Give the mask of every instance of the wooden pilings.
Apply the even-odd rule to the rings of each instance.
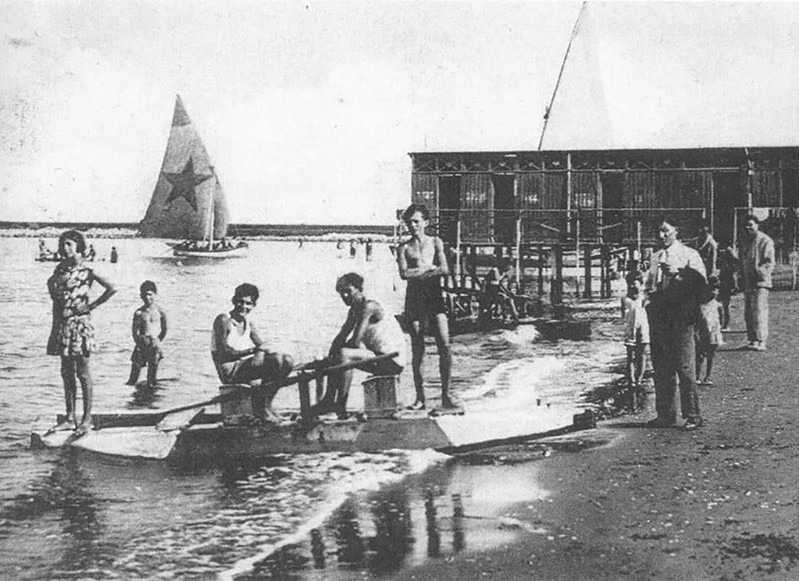
[[[635,247],[619,246],[607,244],[586,243],[581,245],[552,243],[544,244],[475,244],[463,243],[460,250],[465,262],[459,273],[447,278],[444,288],[461,291],[479,291],[483,278],[497,258],[505,258],[515,267],[510,279],[518,283],[518,293],[542,296],[548,294],[552,305],[560,304],[569,296],[580,298],[611,298],[613,294],[613,280],[624,278],[623,265],[634,266],[631,257],[635,255]]]

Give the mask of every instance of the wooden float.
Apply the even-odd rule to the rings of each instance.
[[[279,422],[261,422],[251,416],[217,412],[215,406],[249,397],[249,387],[239,386],[206,402],[162,412],[128,412],[97,414],[93,417],[94,429],[82,436],[70,431],[55,431],[45,424],[35,427],[31,435],[31,447],[36,448],[73,448],[107,456],[159,460],[182,464],[197,464],[259,461],[277,454],[295,454],[337,451],[350,452],[377,452],[393,449],[419,450],[432,449],[447,453],[460,452],[562,433],[591,426],[590,411],[575,415],[573,406],[537,405],[531,409],[495,410],[438,410],[422,411],[374,409],[354,414],[346,419],[315,418],[310,412],[310,380],[353,366],[344,365],[300,375],[280,383],[284,385],[299,384],[301,411],[282,414]],[[372,399],[383,405],[387,398]]]

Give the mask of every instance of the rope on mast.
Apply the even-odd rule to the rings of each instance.
[[[547,125],[555,99],[557,91],[559,87],[572,44],[577,34],[581,17],[587,4],[587,0],[585,0],[582,4],[577,16],[563,59],[550,101],[545,111],[543,124],[537,151],[541,151]]]

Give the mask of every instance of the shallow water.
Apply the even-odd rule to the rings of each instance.
[[[310,578],[325,578],[360,571],[376,575],[469,548],[490,547],[514,534],[497,524],[507,506],[546,494],[535,487],[535,464],[496,475],[504,467],[472,466],[428,452],[275,457],[268,465],[187,472],[156,463],[102,460],[73,452],[33,451],[28,448],[30,427],[38,417],[49,418],[62,411],[63,398],[57,358],[44,355],[51,313],[45,283],[54,265],[33,261],[37,240],[28,238],[0,238],[0,388],[4,394],[0,409],[0,577],[37,579],[260,578],[279,572]],[[229,308],[233,287],[245,281],[259,285],[262,295],[253,316],[270,344],[305,362],[325,354],[347,311],[333,289],[337,276],[353,269],[366,277],[366,294],[398,313],[405,292],[387,245],[376,244],[374,260],[339,258],[333,242],[253,241],[248,258],[209,262],[176,262],[160,241],[134,239],[92,240],[100,258],[108,256],[112,244],[119,248],[120,262],[97,261],[93,267],[116,285],[120,292],[93,314],[101,351],[92,357],[96,410],[164,409],[217,396],[217,378],[208,354],[213,316]],[[533,406],[541,399],[553,405],[574,406],[582,392],[608,378],[606,367],[622,353],[610,324],[589,343],[537,343],[530,327],[455,338],[453,389],[466,406],[482,406],[497,411]],[[131,349],[130,319],[139,302],[138,285],[147,278],[158,282],[160,302],[170,318],[158,390],[126,387]],[[438,391],[435,353],[425,362],[431,397]],[[277,405],[297,406],[295,393],[283,390]],[[494,492],[497,477],[505,484],[501,497]],[[357,408],[360,394],[354,389],[350,404]],[[407,399],[410,379],[402,380]]]

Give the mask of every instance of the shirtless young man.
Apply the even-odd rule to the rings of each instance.
[[[411,326],[412,364],[416,396],[412,409],[425,409],[424,380],[421,369],[425,351],[424,334],[424,321],[429,320],[434,333],[439,355],[439,366],[442,388],[441,405],[444,409],[457,407],[449,393],[451,373],[451,351],[448,321],[439,278],[450,274],[442,240],[436,236],[428,236],[425,231],[429,221],[428,209],[423,205],[411,204],[402,215],[412,237],[397,249],[397,259],[400,277],[407,282],[405,305],[405,315]]]
[[[382,355],[398,351],[399,355],[393,358],[357,366],[357,368],[377,375],[398,375],[405,366],[405,342],[404,335],[395,317],[386,312],[380,303],[366,298],[363,292],[363,278],[356,273],[346,273],[337,280],[336,289],[342,300],[350,308],[347,317],[341,329],[334,339],[330,348],[328,358],[329,362],[334,365],[364,361]],[[313,410],[314,415],[327,412],[334,409],[341,418],[346,417],[346,402],[354,371],[349,370],[329,376],[326,393]]]
[[[148,279],[140,285],[140,294],[143,305],[134,312],[132,326],[132,335],[135,343],[135,347],[131,359],[131,370],[127,385],[136,385],[142,367],[147,367],[147,387],[152,388],[157,385],[157,372],[159,363],[163,358],[163,353],[160,345],[167,333],[167,318],[165,313],[156,302],[157,296],[157,285]]]
[[[232,299],[233,309],[228,313],[222,313],[217,316],[213,324],[212,355],[219,377],[223,384],[245,383],[260,380],[262,384],[285,378],[292,371],[293,361],[290,356],[268,350],[249,317],[259,298],[258,287],[245,282],[236,288]],[[260,389],[256,387],[252,392],[252,408],[255,416],[272,421],[279,421],[279,417],[272,408],[271,404],[279,388]]]

